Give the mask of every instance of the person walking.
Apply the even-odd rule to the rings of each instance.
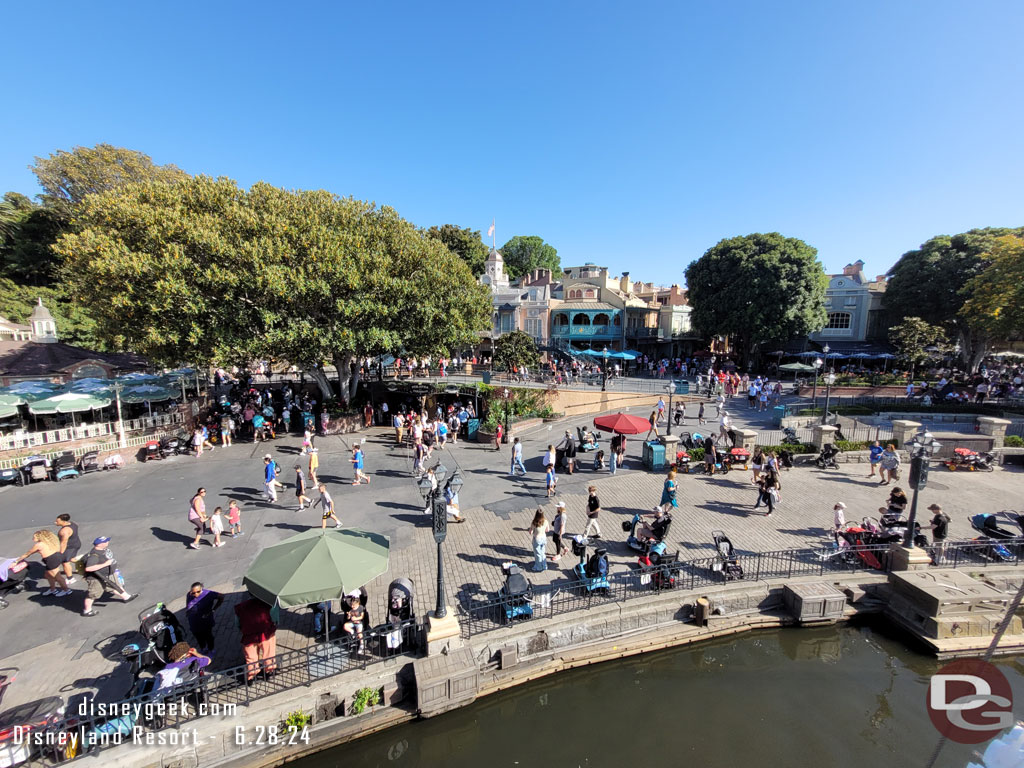
[[[504,432],[503,425],[499,423],[496,428],[494,444],[495,444],[495,451],[500,451],[500,446],[503,438]]]
[[[55,596],[62,597],[72,593],[66,582],[62,569],[63,559],[60,540],[57,535],[48,530],[39,530],[32,535],[33,545],[26,553],[15,560],[21,562],[26,560],[34,554],[39,554],[44,566],[44,574],[49,587],[43,594],[47,596]]]
[[[588,486],[587,515],[588,521],[583,534],[587,538],[591,537],[593,530],[593,538],[601,538],[601,533],[598,520],[600,511],[600,502],[597,493],[596,486]]]
[[[214,635],[215,619],[214,612],[224,603],[224,597],[221,593],[206,589],[201,582],[195,582],[191,586],[185,599],[186,605],[186,616],[191,632],[195,637],[200,651],[205,654],[210,653],[214,650],[215,640]]]
[[[115,567],[117,562],[109,548],[110,537],[101,536],[94,539],[92,550],[85,555],[84,568],[87,586],[87,593],[84,600],[82,617],[92,617],[98,614],[93,608],[94,601],[102,596],[105,591],[111,591],[126,603],[134,600],[140,595],[128,593],[124,588]]]
[[[312,506],[313,502],[305,495],[306,485],[305,478],[300,464],[294,465],[295,475],[295,494],[298,505],[297,511],[301,512],[307,505]]]
[[[871,472],[866,476],[870,477],[874,477],[874,470],[878,469],[880,464],[882,463],[882,455],[884,451],[882,443],[877,440],[876,439],[867,450],[867,460],[871,467]]]
[[[403,445],[404,433],[404,419],[401,413],[396,411],[393,416],[392,425],[395,431],[395,444],[399,446]]]
[[[546,554],[546,543],[547,533],[551,527],[545,517],[543,510],[538,508],[536,512],[531,525],[528,530],[531,535],[532,545],[534,556],[534,564],[532,570],[535,572],[542,572],[547,569]]]
[[[705,469],[708,475],[714,475],[717,462],[717,457],[714,438],[709,435],[704,440],[704,452]]]
[[[358,485],[363,482],[370,484],[370,478],[364,472],[364,456],[361,445],[357,444],[353,449],[352,459],[350,460],[354,468],[354,479],[351,485]]]
[[[277,487],[284,487],[277,479],[277,475],[279,470],[275,462],[270,454],[264,454],[264,471],[265,497],[272,503],[276,504],[278,500],[277,493]]]
[[[668,474],[663,486],[663,490],[659,504],[660,508],[667,512],[671,509],[678,509],[677,496],[676,471],[674,468],[669,470]]]
[[[206,524],[208,520],[205,504],[206,488],[200,487],[190,501],[188,516],[189,522],[193,525],[195,532],[194,540],[190,543],[189,548],[198,549],[200,545],[200,541],[205,532]]]
[[[719,433],[717,437],[718,440],[722,441],[726,448],[730,447],[732,443],[730,433],[732,429],[732,425],[731,418],[728,412],[723,410],[721,413],[719,420]]]
[[[230,529],[229,535],[233,538],[243,535],[241,524],[241,515],[237,500],[231,499],[229,503],[227,518]]]
[[[833,531],[837,546],[838,546],[838,537],[839,533],[846,524],[845,517],[845,513],[846,505],[842,502],[836,502],[833,508]]]
[[[324,483],[319,483],[318,488],[320,495],[319,503],[322,509],[322,529],[326,529],[326,523],[328,519],[333,519],[335,524],[335,528],[341,528],[340,521],[335,513],[335,509],[333,500],[328,492]]]
[[[937,564],[941,559],[944,553],[946,539],[948,535],[948,528],[950,519],[943,511],[941,506],[937,504],[932,504],[927,508],[934,513],[930,526],[932,531],[934,550],[934,560]]]
[[[610,444],[609,461],[610,474],[615,475],[618,465],[619,454],[618,449],[621,439],[620,435],[616,434],[611,440]]]
[[[648,419],[649,425],[650,425],[648,433],[645,437],[645,441],[649,440],[652,432],[657,439],[659,435],[657,427],[657,411],[652,411]]]
[[[774,510],[774,505],[775,501],[773,491],[775,490],[772,485],[771,476],[766,474],[756,482],[758,493],[757,501],[754,506],[755,509],[761,506],[762,503],[766,504],[768,509],[766,516],[770,516]]]
[[[235,606],[235,612],[241,635],[241,641],[246,668],[246,684],[250,684],[262,672],[268,678],[276,673],[276,624],[270,607],[255,597],[251,597]]]
[[[546,492],[546,497],[549,498],[556,494],[556,484],[557,482],[554,463],[547,465],[545,480]]]
[[[222,516],[222,508],[219,506],[214,509],[212,514],[209,518],[209,523],[210,531],[214,536],[213,547],[219,547],[224,546],[224,542],[221,539],[221,535],[224,531],[224,519]]]
[[[314,448],[310,449],[308,459],[308,479],[310,483],[315,485],[319,483],[317,475],[319,467],[319,458],[318,449]]]
[[[893,444],[887,444],[880,458],[880,475],[882,478],[880,485],[886,485],[890,482],[899,478],[899,470],[901,459]]]
[[[523,460],[523,446],[519,437],[515,437],[513,441],[511,463],[509,475],[515,476],[517,468],[524,477],[527,473]]]
[[[665,418],[665,414],[666,406],[664,400],[660,396],[656,406],[657,416],[656,422],[659,423]]]
[[[760,476],[765,464],[765,457],[761,446],[756,446],[752,460],[752,470],[753,476],[752,481],[756,484],[759,482]]]
[[[551,524],[553,541],[555,552],[551,559],[557,563],[563,555],[568,553],[568,549],[563,540],[565,533],[567,519],[566,506],[563,501],[559,501],[556,505],[556,514]]]
[[[674,422],[676,426],[681,426],[686,418],[685,403],[683,400],[678,400],[675,406],[674,413]]]
[[[699,404],[698,413],[698,426],[706,424],[705,411],[705,404],[702,400]]]
[[[62,554],[62,566],[66,584],[70,585],[76,582],[72,568],[72,561],[78,556],[81,546],[78,524],[72,521],[71,516],[65,512],[57,516],[55,523],[58,527],[57,535],[60,543],[60,550]]]

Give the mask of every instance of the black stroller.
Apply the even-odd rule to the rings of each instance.
[[[679,444],[688,451],[693,449],[698,446],[695,445],[691,432],[683,432],[679,438]]]
[[[782,468],[786,470],[792,469],[794,465],[793,458],[794,454],[787,449],[782,449],[779,454],[779,460]]]
[[[739,563],[730,539],[721,531],[711,531],[716,550],[717,561],[712,564],[712,571],[722,574],[726,581],[743,579],[743,570]]]
[[[91,451],[82,455],[78,462],[79,473],[84,474],[101,470],[98,451]]]
[[[139,633],[143,636],[144,644],[132,643],[122,648],[121,655],[128,664],[135,680],[146,670],[157,671],[165,666],[169,661],[169,654],[172,647],[178,642],[186,640],[184,629],[174,614],[160,602],[140,612],[139,617],[140,624]]]
[[[821,469],[825,469],[829,468],[838,469],[838,463],[835,457],[839,454],[839,450],[833,444],[829,443],[824,445],[821,451],[815,461],[816,465]]]
[[[413,584],[409,579],[399,578],[391,582],[388,589],[388,602],[387,615],[388,631],[384,638],[384,654],[389,654],[401,652],[403,645],[407,640],[406,636],[407,628],[414,622],[415,616],[413,605]]]
[[[24,582],[28,574],[28,564],[24,561],[16,563],[12,562],[8,564],[7,573],[6,578],[0,581],[0,609],[8,607],[8,602],[6,598],[10,594],[20,592],[24,590]]]

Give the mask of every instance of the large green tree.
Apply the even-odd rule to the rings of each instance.
[[[515,236],[508,241],[499,249],[503,258],[506,272],[510,278],[516,278],[529,273],[535,269],[542,268],[550,269],[554,277],[561,277],[560,261],[556,249],[537,236]]]
[[[2,206],[6,226],[0,229],[0,275],[23,285],[40,286],[50,285],[55,281],[58,262],[56,255],[52,250],[52,245],[67,224],[66,216],[50,207],[34,203],[27,197],[18,193],[10,192],[4,196]]]
[[[939,325],[933,325],[918,317],[905,317],[903,321],[889,329],[889,339],[896,348],[901,361],[910,366],[910,378],[913,382],[916,367],[932,358],[940,357],[950,351],[951,347],[944,329]]]
[[[814,248],[799,239],[785,237],[778,233],[758,233],[722,240],[686,268],[686,278],[689,303],[693,306],[692,323],[705,335],[728,335],[748,362],[761,343],[790,339],[820,329],[826,321],[824,298],[828,281]]]
[[[1010,339],[1024,337],[1024,236],[1009,234],[995,239],[990,250],[984,257],[988,265],[977,275],[969,280],[965,288],[969,297],[960,309],[959,315],[970,327],[997,339]]]
[[[480,231],[449,224],[431,227],[426,232],[427,236],[441,242],[453,253],[460,257],[470,268],[474,276],[478,277],[484,273],[488,249],[481,239]]]
[[[501,336],[495,341],[493,359],[495,364],[507,371],[511,371],[513,367],[526,365],[531,367],[536,365],[538,360],[538,351],[533,338],[521,330],[515,330]]]
[[[992,336],[985,329],[972,326],[968,318],[961,314],[961,309],[970,296],[968,284],[987,267],[987,256],[997,239],[1009,235],[1024,236],[1024,229],[987,228],[973,230],[952,236],[944,235],[931,238],[918,249],[904,253],[890,271],[883,302],[889,326],[895,325],[906,317],[919,317],[928,323],[943,326],[952,337],[959,341],[963,360],[973,369],[985,355]]]
[[[321,191],[286,191],[261,183],[242,191],[232,180],[195,177],[173,184],[138,185],[86,197],[79,210],[77,232],[63,236],[56,248],[67,259],[63,275],[96,318],[99,332],[117,346],[128,346],[158,362],[243,363],[259,358],[283,358],[302,366],[319,380],[325,396],[331,392],[321,366],[332,362],[340,372],[342,397],[351,396],[357,381],[349,374],[357,356],[402,351],[413,354],[445,354],[473,340],[490,322],[489,292],[477,284],[467,265],[438,241],[429,238],[391,209]]]

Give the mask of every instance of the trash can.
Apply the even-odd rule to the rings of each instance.
[[[684,380],[677,380],[674,382],[675,386],[674,394],[679,395],[684,395],[689,394],[689,388],[690,384],[688,380],[682,379]]]
[[[491,372],[486,370],[482,372],[482,380],[483,384],[489,385],[491,382]]]
[[[773,416],[772,414],[773,426],[776,428],[781,428],[783,419],[786,415],[787,410],[786,406],[775,406],[773,409]]]
[[[665,465],[665,446],[658,441],[644,442],[642,457],[643,465],[651,471],[664,469]]]
[[[479,418],[471,418],[467,420],[466,429],[467,429],[466,440],[472,442],[476,442],[480,422]]]

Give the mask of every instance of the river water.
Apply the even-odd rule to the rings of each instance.
[[[877,628],[847,626],[762,632],[634,657],[567,672],[481,699],[473,705],[435,718],[410,723],[293,763],[294,768],[500,768],[522,766],[614,768],[696,766],[718,768],[785,766],[816,768],[872,768],[925,765],[939,738],[924,708],[928,677],[942,665],[933,658],[915,653]],[[1024,701],[1024,659],[995,661],[1011,683],[1018,718]],[[947,743],[936,765],[964,767],[978,748]]]

